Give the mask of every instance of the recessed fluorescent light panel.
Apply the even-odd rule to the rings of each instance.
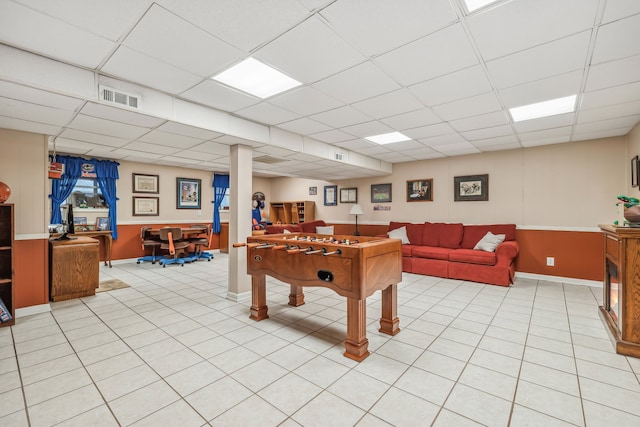
[[[473,12],[474,11],[492,3],[496,2],[498,0],[464,0],[464,2],[466,6],[469,13]]]
[[[547,101],[516,107],[509,109],[511,115],[514,122],[522,121],[545,117],[567,113],[575,111],[576,95],[560,98]]]
[[[276,70],[253,58],[247,58],[247,59],[211,78],[220,82],[263,99],[277,94],[301,85],[302,83]]]
[[[390,133],[382,134],[368,137],[364,138],[372,142],[380,144],[386,144],[405,141],[411,140],[412,139],[403,134],[399,132],[392,132]]]

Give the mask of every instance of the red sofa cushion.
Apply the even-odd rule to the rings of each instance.
[[[463,235],[463,223],[433,223],[425,222],[423,231],[422,240],[422,245],[455,249],[459,248]]]
[[[265,229],[266,234],[283,234],[285,229],[291,232],[304,232],[301,226],[297,224],[293,225],[294,224],[285,224],[281,225],[267,225]]]
[[[390,222],[388,230],[389,231],[403,227],[406,227],[407,233],[407,237],[409,240],[411,245],[422,245],[423,243],[422,234],[423,236],[423,224],[415,224],[407,222]]]
[[[464,225],[464,233],[460,247],[466,249],[473,249],[476,244],[489,232],[496,234],[505,234],[505,241],[511,241],[515,240],[516,230],[515,224],[494,224],[492,225]]]
[[[435,259],[448,260],[453,249],[444,248],[440,247],[424,246],[413,246],[411,254],[413,257]]]
[[[458,262],[474,264],[491,265],[496,265],[497,259],[495,252],[489,252],[477,250],[469,249],[457,249],[450,252],[449,256],[449,260],[453,262]]]
[[[315,220],[313,221],[300,223],[299,225],[301,226],[303,232],[308,233],[316,233],[316,227],[319,226],[326,226],[326,224],[324,220]]]

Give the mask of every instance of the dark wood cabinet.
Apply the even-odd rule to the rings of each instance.
[[[627,356],[640,357],[640,228],[626,227],[617,227],[606,225],[600,225],[604,238],[604,262],[603,305],[599,307],[600,316],[605,324],[615,345],[616,352]]]
[[[99,241],[93,238],[78,236],[71,240],[60,240],[50,239],[50,266],[49,270],[50,276],[50,301],[59,301],[93,295],[99,284]]]
[[[14,290],[14,268],[13,264],[14,260],[14,204],[0,204],[0,298],[11,316],[11,320],[0,323],[0,327],[14,325],[15,321]]]
[[[315,219],[315,202],[311,201],[290,201],[286,202],[274,202],[270,203],[270,221],[275,224],[295,224],[314,221]]]

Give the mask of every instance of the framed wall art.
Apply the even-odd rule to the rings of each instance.
[[[97,217],[95,227],[96,231],[106,231],[110,230],[110,222],[109,217]]]
[[[324,186],[324,205],[327,206],[336,206],[337,204],[337,185],[332,185],[330,186]]]
[[[155,175],[139,174],[133,173],[133,193],[150,193],[159,194],[159,175]]]
[[[159,197],[143,197],[133,196],[133,216],[159,216]]]
[[[488,201],[489,191],[488,173],[483,175],[478,175],[460,176],[454,177],[454,201]]]
[[[371,203],[381,203],[392,202],[392,183],[386,183],[384,184],[375,184],[371,185]]]
[[[407,181],[407,202],[428,201],[433,201],[433,179],[424,179],[422,180],[415,180]]]
[[[311,187],[309,187],[309,195],[317,195],[317,187],[315,186]]]
[[[357,203],[357,188],[341,188],[340,191],[340,203]]]
[[[201,179],[177,178],[177,198],[176,209],[201,209]]]

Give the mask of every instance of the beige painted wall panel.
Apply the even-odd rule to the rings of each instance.
[[[49,233],[47,228],[49,207],[48,197],[49,190],[47,169],[48,165],[47,138],[43,135],[4,129],[0,129],[0,180],[10,186],[12,193],[8,201],[15,204],[15,235],[38,234]]]

